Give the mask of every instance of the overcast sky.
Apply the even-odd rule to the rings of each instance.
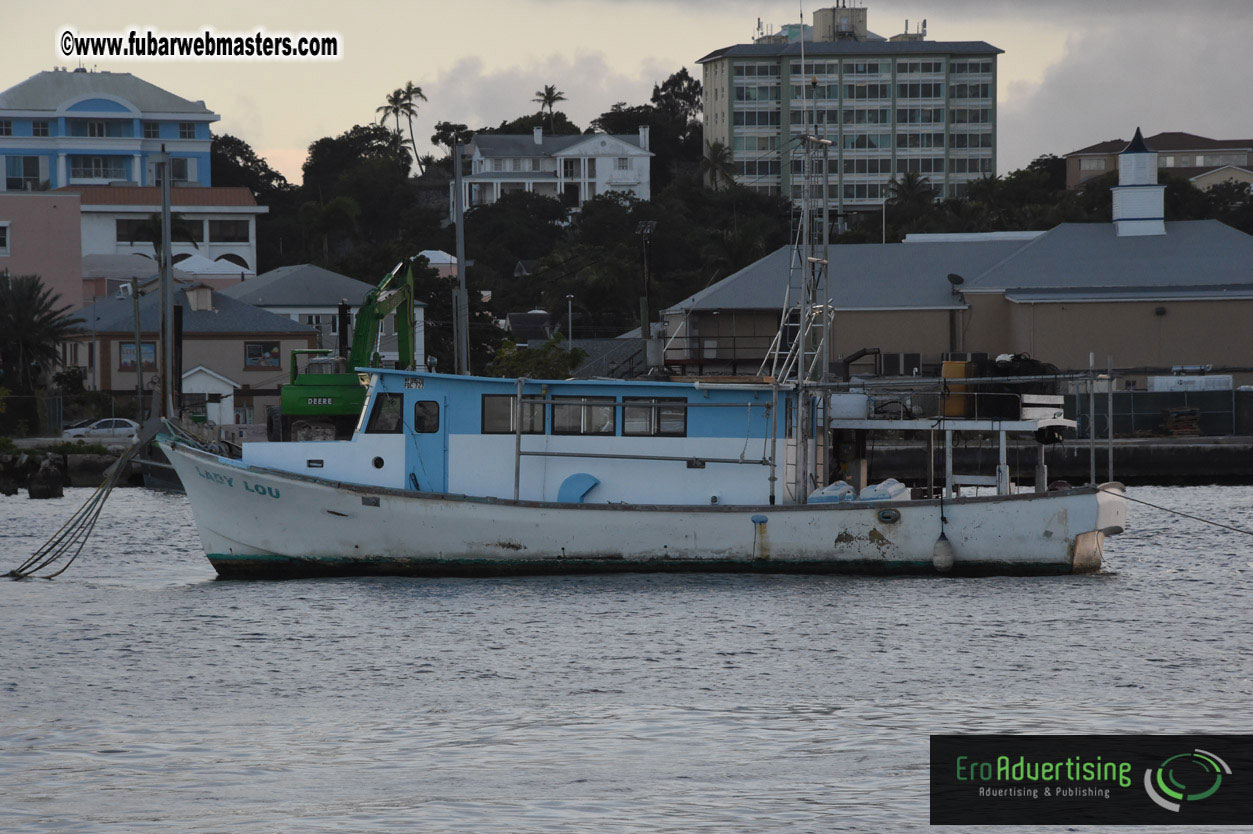
[[[800,17],[796,3],[732,0],[482,0],[476,3],[294,0],[159,4],[148,2],[27,2],[7,12],[0,61],[0,90],[65,61],[57,53],[56,40],[63,29],[110,34],[149,26],[171,34],[211,28],[224,32],[326,32],[341,35],[342,59],[331,61],[96,60],[98,69],[130,72],[189,99],[202,99],[223,118],[213,129],[240,136],[297,183],[308,144],[372,119],[387,92],[411,80],[427,93],[416,128],[421,143],[438,120],[478,127],[534,111],[533,93],[545,84],[555,84],[569,99],[561,106],[580,127],[616,102],[646,103],[654,83],[685,65],[696,74],[695,60],[716,48],[749,40],[758,18],[776,26]],[[1046,152],[1062,154],[1099,140],[1129,137],[1138,124],[1149,134],[1164,130],[1183,130],[1217,138],[1253,138],[1249,80],[1253,66],[1253,5],[1247,0],[1141,0],[868,0],[870,29],[887,37],[926,17],[930,40],[985,40],[1001,49],[999,84],[999,173],[1005,173]]]

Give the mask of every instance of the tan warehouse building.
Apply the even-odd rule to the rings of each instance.
[[[1253,237],[1215,221],[1166,222],[1163,215],[1163,186],[1157,184],[1157,156],[1146,148],[1138,136],[1119,157],[1120,186],[1114,189],[1114,223],[1062,224],[1046,232],[910,236],[904,244],[831,246],[830,297],[836,310],[832,357],[838,360],[863,348],[879,348],[881,355],[865,359],[855,370],[893,375],[932,374],[949,355],[1023,353],[1070,370],[1086,369],[1091,352],[1102,366],[1109,355],[1132,382],[1182,366],[1208,365],[1234,375],[1237,384],[1253,384]],[[779,325],[792,252],[783,248],[665,311],[668,337],[667,365],[693,373],[756,373]]]

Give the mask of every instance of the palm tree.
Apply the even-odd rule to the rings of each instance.
[[[417,100],[428,101],[421,88],[408,81],[404,88],[398,88],[387,96],[385,104],[376,108],[380,123],[384,123],[391,116],[395,121],[395,134],[402,136],[399,119],[402,115],[406,118],[409,130],[411,148],[420,173],[424,173],[424,168],[416,146],[416,142],[414,138],[413,121],[418,115]]]
[[[407,120],[411,146],[415,160],[418,166],[420,175],[424,173],[425,169],[422,158],[418,152],[414,135],[413,120],[417,117],[418,111],[417,101],[428,101],[421,88],[414,85],[411,81],[407,81],[405,86],[402,90],[407,107],[402,111]]]
[[[47,287],[38,275],[23,275],[0,279],[0,366],[5,384],[18,394],[34,392],[42,375],[49,374],[57,362],[59,344],[79,332],[81,320],[70,314],[70,305],[62,306],[60,296]]]
[[[154,259],[160,264],[162,260],[162,217],[160,213],[153,213],[142,222],[133,227],[128,242],[132,245],[138,242],[150,242],[154,250]],[[170,236],[172,243],[177,241],[188,242],[198,249],[195,230],[192,225],[179,214],[171,213]]]
[[[541,105],[541,114],[545,108],[548,110],[549,116],[550,134],[554,131],[554,105],[558,102],[567,100],[563,92],[556,89],[555,85],[545,85],[542,90],[535,92],[535,97],[532,101]]]
[[[706,142],[705,153],[700,162],[700,172],[702,179],[708,182],[714,190],[719,190],[723,182],[734,183],[734,172],[732,160],[732,152],[729,146],[720,141]]]

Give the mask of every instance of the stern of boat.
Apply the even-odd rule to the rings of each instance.
[[[1126,527],[1126,509],[1125,486],[1119,482],[1105,482],[1096,488],[1097,515],[1095,529],[1077,535],[1074,543],[1072,561],[1072,572],[1077,573],[1087,573],[1099,571],[1102,564],[1103,543],[1106,537],[1123,533]]]

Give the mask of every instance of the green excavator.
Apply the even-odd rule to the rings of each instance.
[[[267,422],[267,434],[270,441],[342,440],[350,438],[356,426],[366,395],[365,376],[354,369],[361,367],[381,367],[382,359],[376,348],[381,322],[395,310],[398,357],[397,368],[415,370],[414,315],[415,291],[412,264],[410,260],[399,264],[366,296],[357,313],[350,348],[347,342],[349,326],[349,304],[341,300],[338,312],[338,344],[336,349],[299,349],[291,351],[291,381],[280,389],[280,409],[270,411]],[[297,366],[300,356],[308,357],[303,369]]]

